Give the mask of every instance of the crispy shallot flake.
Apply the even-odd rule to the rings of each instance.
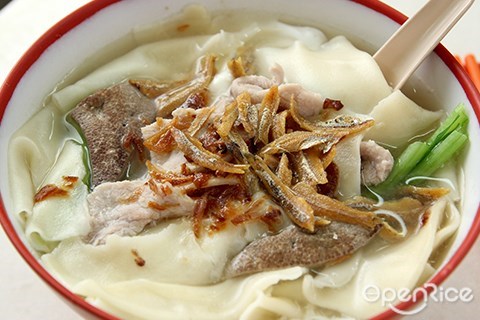
[[[197,199],[195,204],[193,216],[192,215],[194,235],[198,238],[203,229],[208,229],[210,234],[223,229],[239,215],[243,212],[243,205],[250,200],[244,187],[238,183],[234,185],[225,185],[193,190],[188,195]]]
[[[169,153],[175,149],[175,141],[172,135],[170,130],[172,126],[171,125],[167,125],[160,130],[152,136],[146,139],[143,143],[145,147],[149,150],[159,154],[164,153]]]
[[[201,234],[202,228],[202,221],[205,215],[207,208],[208,201],[206,195],[205,195],[200,198],[201,199],[196,200],[192,217],[193,221],[193,231],[196,238],[199,238]]]
[[[73,189],[76,183],[78,182],[79,178],[75,176],[63,176],[62,178],[63,182],[61,186],[57,186],[53,184],[48,184],[44,186],[39,190],[37,192],[34,197],[34,203],[37,203],[53,197],[64,197],[69,195],[69,190]]]
[[[146,261],[141,257],[136,249],[132,249],[131,252],[134,258],[134,262],[138,265],[136,266],[143,267],[146,263]]]
[[[324,101],[323,108],[326,109],[333,109],[337,111],[341,110],[344,106],[341,101],[337,100],[334,100],[327,98]]]
[[[160,191],[157,185],[153,179],[149,179],[147,182],[149,188],[154,194],[159,195],[160,193]]]
[[[160,187],[160,189],[165,197],[166,196],[167,196],[172,194],[173,192],[173,191],[168,185],[162,184]]]
[[[68,189],[72,189],[77,182],[78,182],[79,178],[80,177],[72,176],[63,176],[62,179],[64,180],[63,185],[63,187]]]
[[[172,207],[178,207],[179,205],[178,203],[170,204],[165,204],[167,203],[160,204],[156,202],[152,201],[149,201],[148,203],[148,207],[155,210],[162,211]]]
[[[186,176],[179,174],[171,172],[167,172],[159,168],[154,165],[149,161],[147,161],[146,164],[148,170],[150,175],[151,176],[156,180],[160,182],[168,182],[173,186],[175,186],[185,184],[192,182],[193,182],[194,177],[192,175],[188,176]]]
[[[236,216],[231,220],[232,224],[236,226],[247,223],[257,221],[262,221],[268,228],[270,232],[276,232],[281,219],[282,212],[278,209],[280,208],[272,207],[264,197],[256,200],[251,203],[244,213]]]
[[[55,197],[63,197],[68,195],[68,191],[65,190],[53,184],[48,184],[44,186],[35,194],[34,198],[34,202],[37,203],[42,201],[48,198]]]
[[[119,199],[119,202],[122,204],[127,204],[137,202],[141,195],[143,191],[143,189],[141,188],[136,188],[133,192],[133,193],[128,196],[129,197]]]
[[[207,89],[203,89],[198,92],[193,93],[189,95],[185,102],[179,107],[181,108],[190,108],[195,110],[205,108],[208,102],[208,91]]]
[[[186,24],[181,24],[176,27],[178,28],[176,28],[178,32],[184,32],[190,28],[190,24],[184,23]]]
[[[225,143],[218,133],[215,129],[213,125],[210,125],[205,131],[199,138],[199,140],[204,148],[209,151],[216,154],[221,155],[225,153],[226,149]]]
[[[192,113],[188,112],[183,113],[183,112],[180,113],[175,115],[172,121],[171,125],[176,128],[182,130],[188,129],[189,128],[196,117],[196,115]]]
[[[194,185],[198,188],[202,188],[206,186],[209,180],[211,179],[212,175],[207,173],[205,173],[199,172],[201,173],[196,173],[192,176],[194,177],[193,181]]]

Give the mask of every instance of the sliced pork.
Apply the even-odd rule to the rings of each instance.
[[[394,159],[390,152],[373,141],[367,141],[361,142],[360,148],[361,160],[361,175],[363,184],[368,186],[372,185],[376,185],[386,180],[392,169],[394,164]]]
[[[147,225],[153,225],[159,221],[189,215],[193,212],[194,202],[190,197],[186,196],[182,189],[172,187],[169,183],[158,183],[152,180],[146,181],[140,181],[124,181],[112,183],[105,183],[95,188],[93,192],[87,197],[89,212],[91,217],[91,231],[86,240],[95,245],[102,244],[108,235],[131,236],[139,234]]]

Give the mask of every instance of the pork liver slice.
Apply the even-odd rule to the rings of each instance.
[[[365,245],[375,236],[379,229],[372,230],[368,230],[360,226],[337,222],[332,222],[327,226],[319,228],[314,234],[306,233],[299,228],[293,225],[286,228],[276,235],[267,236],[254,241],[248,245],[236,256],[232,260],[226,269],[225,275],[227,278],[247,274],[297,266],[308,267],[314,268],[323,266],[329,262],[333,262],[354,252]]]
[[[83,133],[89,150],[92,175],[92,187],[105,182],[111,182],[120,180],[128,167],[130,157],[135,150],[134,145],[141,146],[141,127],[151,123],[155,120],[156,110],[154,103],[143,95],[134,87],[125,81],[107,88],[99,90],[81,101],[71,112],[72,119],[76,121]]]

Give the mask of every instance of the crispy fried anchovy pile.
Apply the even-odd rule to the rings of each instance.
[[[306,119],[299,111],[302,107],[292,94],[288,107],[281,103],[278,86],[274,84],[268,89],[261,103],[254,104],[249,93],[244,92],[231,99],[220,117],[211,117],[218,105],[208,106],[208,86],[215,74],[215,56],[202,57],[196,74],[191,80],[167,83],[142,80],[130,80],[143,94],[155,99],[158,109],[157,123],[161,129],[143,143],[153,153],[168,153],[175,149],[182,151],[188,161],[199,167],[209,170],[217,175],[237,175],[244,183],[250,196],[261,190],[267,193],[284,211],[294,224],[307,232],[314,232],[316,228],[328,225],[333,221],[358,225],[369,230],[375,230],[380,224],[385,227],[383,233],[392,239],[402,233],[389,225],[388,220],[377,215],[371,207],[351,205],[333,198],[339,174],[333,161],[336,153],[336,146],[342,139],[364,131],[374,125],[373,119],[361,119],[343,114],[326,120],[325,114]],[[246,75],[241,58],[237,58],[228,63],[233,77],[241,77]],[[326,99],[325,112],[333,108],[337,110],[342,107],[341,102]],[[165,178],[165,174],[150,164],[149,169],[151,175]],[[195,115],[173,111],[188,108],[197,110]],[[196,211],[205,210],[205,199],[199,199]],[[194,176],[174,176],[172,181],[186,179],[191,182]],[[419,202],[418,206],[424,207],[424,203]]]

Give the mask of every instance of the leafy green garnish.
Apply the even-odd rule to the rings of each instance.
[[[463,104],[459,104],[448,117],[444,120],[427,141],[423,142],[419,141],[413,143],[406,148],[403,152],[395,161],[392,171],[387,179],[383,182],[375,187],[373,191],[383,194],[387,194],[391,192],[400,184],[404,183],[408,178],[420,176],[429,177],[442,167],[460,151],[466,144],[468,140],[467,128],[469,119]]]

